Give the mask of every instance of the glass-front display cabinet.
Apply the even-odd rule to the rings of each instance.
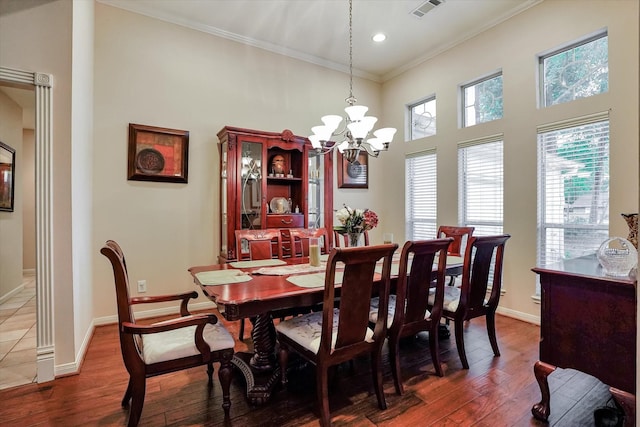
[[[325,226],[331,227],[332,203],[332,164],[330,155],[316,155],[307,139],[293,134],[289,129],[279,133],[260,131],[226,126],[218,134],[221,164],[220,173],[220,263],[239,259],[235,241],[235,230],[239,229],[298,228]]]

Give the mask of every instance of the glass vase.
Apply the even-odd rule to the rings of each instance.
[[[352,233],[348,233],[349,243],[349,247],[355,247],[359,246],[360,237],[362,233],[358,232],[354,232]]]

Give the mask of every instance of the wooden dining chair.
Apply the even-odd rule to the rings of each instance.
[[[127,388],[121,403],[124,408],[130,406],[128,426],[132,427],[138,424],[144,404],[146,384],[146,378],[203,365],[207,365],[208,382],[210,389],[213,385],[213,362],[220,362],[218,377],[222,388],[225,417],[229,417],[232,370],[231,360],[234,354],[234,339],[214,314],[204,314],[190,315],[187,306],[189,300],[198,296],[195,291],[173,295],[129,297],[129,282],[126,264],[122,249],[114,240],[108,240],[100,252],[110,260],[113,271],[116,293],[118,316],[118,329],[123,360],[130,377]],[[180,317],[151,324],[136,323],[132,307],[137,304],[165,302],[180,301]]]
[[[259,260],[275,258],[283,259],[281,229],[244,229],[242,230],[235,230],[236,246],[238,254],[237,260]],[[246,252],[243,248],[247,248]]]
[[[309,256],[309,239],[312,237],[316,237],[321,239],[320,248],[322,254],[329,254],[329,244],[328,233],[326,228],[307,229],[303,228],[293,228],[288,230],[291,239],[292,257],[305,257]]]
[[[511,235],[506,235],[470,237],[467,246],[464,258],[461,286],[445,286],[442,317],[452,320],[455,325],[456,346],[464,369],[469,369],[464,345],[463,326],[464,322],[478,317],[485,316],[488,335],[491,346],[495,356],[500,356],[496,335],[495,324],[495,313],[499,303],[502,281],[502,269],[505,244]],[[430,296],[429,304],[432,308],[435,303],[434,296]],[[487,298],[490,283],[491,285],[489,297]]]
[[[335,247],[341,247],[345,248],[350,246],[349,238],[348,234],[340,234],[338,231],[334,230],[334,235]],[[369,246],[370,244],[369,235],[368,230],[362,233],[364,246]]]
[[[438,229],[436,238],[445,238],[450,237],[454,239],[448,250],[448,255],[451,256],[463,257],[469,239],[472,235],[476,227],[444,226],[440,225]],[[450,279],[449,286],[453,286],[458,275],[449,275]]]
[[[325,278],[323,304],[323,310],[299,316],[281,322],[276,325],[277,338],[280,344],[279,356],[282,384],[287,385],[287,367],[290,350],[293,350],[307,360],[316,365],[316,386],[321,426],[331,425],[328,392],[328,371],[331,367],[353,359],[361,355],[370,354],[372,377],[377,398],[380,409],[387,409],[383,390],[381,358],[382,347],[386,334],[386,323],[390,285],[390,275],[392,256],[399,245],[389,244],[374,246],[342,249],[334,247],[329,256]],[[369,308],[376,277],[376,263],[383,258],[383,266],[380,280],[376,280],[379,297],[378,319],[373,330],[368,326]],[[345,268],[342,272],[336,272],[336,267],[339,263]],[[333,304],[338,293],[340,298],[336,308]],[[336,289],[336,283],[341,286]]]
[[[402,249],[395,295],[390,295],[387,324],[388,330],[389,355],[396,392],[400,395],[404,394],[399,356],[399,343],[401,338],[414,335],[421,331],[429,331],[429,343],[432,360],[437,376],[444,375],[439,359],[439,338],[438,333],[444,296],[447,249],[453,240],[452,238],[406,242]],[[379,301],[377,297],[372,299],[369,319],[372,324],[378,321]],[[434,296],[434,302],[430,310],[428,306],[428,298],[431,292]],[[435,275],[433,269],[434,261],[438,261]]]

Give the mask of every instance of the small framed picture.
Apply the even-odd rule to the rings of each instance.
[[[189,135],[188,131],[133,124],[129,124],[128,169],[128,180],[186,183],[188,182],[188,151]]]
[[[14,212],[14,197],[15,175],[15,149],[1,142],[0,143],[0,211]]]
[[[368,189],[368,154],[362,150],[354,163],[350,163],[343,157],[342,153],[338,152],[338,163],[339,167],[338,174],[338,188],[357,188]]]

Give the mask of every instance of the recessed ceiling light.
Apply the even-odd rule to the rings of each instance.
[[[372,38],[373,41],[377,42],[381,42],[385,40],[386,39],[386,35],[382,33],[376,33]]]

